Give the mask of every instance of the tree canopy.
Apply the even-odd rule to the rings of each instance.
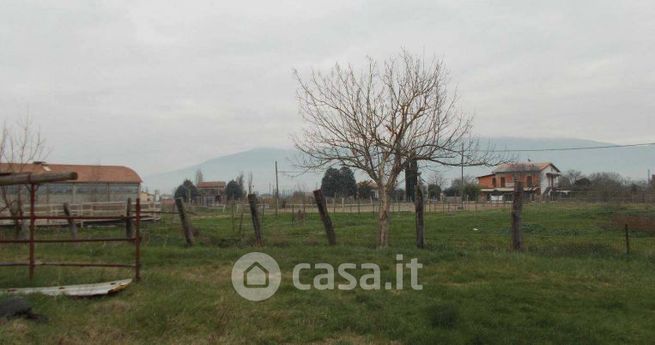
[[[378,217],[378,247],[387,247],[389,239],[391,195],[396,186],[399,174],[407,167],[409,162],[431,162],[442,165],[457,166],[485,165],[498,164],[491,159],[492,150],[479,150],[476,141],[471,139],[471,118],[457,108],[455,95],[448,92],[448,81],[446,69],[441,61],[413,55],[403,50],[399,55],[390,58],[379,64],[371,58],[359,73],[350,65],[336,65],[326,74],[314,71],[305,79],[296,72],[299,85],[298,94],[300,112],[306,124],[301,135],[294,138],[296,148],[303,154],[299,165],[307,169],[321,169],[336,163],[362,171],[377,185],[381,202]]]
[[[331,167],[326,170],[321,182],[321,189],[326,197],[350,197],[356,195],[357,191],[357,186],[353,171],[347,167],[342,167],[338,169]]]
[[[230,180],[227,184],[225,190],[225,197],[229,200],[238,200],[242,198],[244,194],[243,184],[240,184],[238,180]]]
[[[200,193],[196,186],[190,180],[186,179],[181,185],[176,188],[174,195],[175,198],[182,198],[186,202],[193,200],[200,196]]]

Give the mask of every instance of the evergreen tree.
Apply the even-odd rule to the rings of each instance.
[[[339,190],[340,171],[332,167],[327,169],[322,179],[321,184],[321,189],[323,193],[326,197],[335,197]]]
[[[237,200],[241,199],[244,193],[244,191],[243,186],[239,184],[239,182],[235,180],[232,180],[227,183],[225,190],[225,195],[228,201],[229,200]]]
[[[184,202],[188,202],[195,199],[200,196],[200,193],[196,186],[190,180],[186,179],[181,185],[176,188],[174,195],[175,198],[182,198]]]
[[[342,167],[339,171],[339,179],[338,188],[337,192],[340,197],[349,197],[354,196],[357,192],[357,184],[354,176],[354,172],[350,168],[346,167]]]

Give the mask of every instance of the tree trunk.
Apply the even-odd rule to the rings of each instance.
[[[388,247],[389,243],[390,217],[390,205],[391,207],[390,195],[382,188],[377,189],[383,191],[380,194],[380,205],[378,213],[378,233],[377,244],[378,248]]]

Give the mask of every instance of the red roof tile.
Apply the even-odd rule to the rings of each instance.
[[[130,168],[123,166],[95,165],[50,164],[45,163],[33,164],[0,163],[0,173],[15,173],[19,172],[36,174],[46,172],[76,172],[78,175],[78,179],[70,182],[80,183],[91,182],[122,183],[142,183],[140,176],[135,171]]]
[[[199,188],[224,188],[226,185],[227,184],[223,181],[206,181],[202,182],[199,182],[197,186]]]

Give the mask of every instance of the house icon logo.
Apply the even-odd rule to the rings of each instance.
[[[268,270],[258,262],[254,262],[244,273],[244,286],[249,288],[266,287],[268,286],[270,282]]]
[[[251,301],[262,301],[273,296],[279,287],[281,280],[280,268],[275,259],[268,255],[260,252],[253,252],[244,255],[237,260],[234,265],[232,271],[232,283],[236,292],[243,297]]]

